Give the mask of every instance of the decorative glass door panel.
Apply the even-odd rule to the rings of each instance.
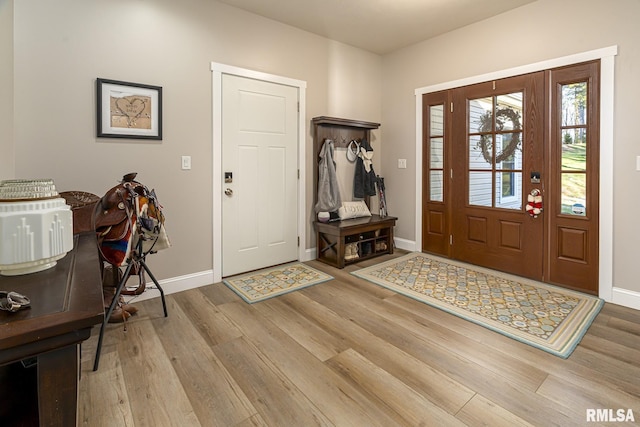
[[[523,92],[515,92],[507,94],[468,100],[468,166],[469,178],[468,183],[469,205],[520,210],[522,210],[522,150],[523,130],[522,126],[523,104]]]
[[[423,98],[423,190],[423,203],[422,232],[423,250],[445,256],[449,256],[449,243],[450,205],[448,191],[450,191],[449,180],[450,172],[449,155],[450,137],[448,133],[449,102],[447,91],[426,94]]]
[[[587,116],[588,95],[586,81],[561,85],[560,91],[561,97],[561,139],[562,143],[561,156],[561,206],[560,210],[562,214],[583,216],[587,215],[586,209],[587,203],[587,143],[588,139]]]
[[[430,177],[429,200],[432,201],[444,202],[443,188],[444,168],[444,104],[429,106],[429,119],[430,123],[429,130],[429,169]]]

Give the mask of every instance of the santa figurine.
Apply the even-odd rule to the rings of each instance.
[[[527,197],[528,202],[525,209],[533,218],[537,218],[537,216],[541,213],[542,209],[542,197],[540,192],[538,189],[534,189]]]

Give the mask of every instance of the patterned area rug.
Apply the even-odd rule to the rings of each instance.
[[[420,253],[412,253],[402,257],[353,272],[356,276],[438,308],[495,331],[563,358],[567,358],[573,351],[602,307],[604,301],[593,296],[450,260]]]
[[[248,303],[253,303],[324,282],[333,279],[333,277],[306,265],[302,263],[291,263],[248,273],[223,280],[226,285],[235,292]]]

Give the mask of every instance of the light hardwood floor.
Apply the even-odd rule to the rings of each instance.
[[[395,255],[370,260],[339,270],[314,261],[309,264],[334,276],[335,280],[251,305],[220,283],[167,296],[169,316],[164,319],[159,298],[135,304],[141,311],[127,323],[126,333],[121,325],[108,325],[98,372],[92,372],[98,328],[94,328],[93,336],[83,345],[79,405],[79,424],[86,426],[341,426],[571,426],[598,425],[587,421],[587,409],[632,409],[636,423],[640,424],[640,312],[607,303],[573,354],[564,360],[355,277],[350,272],[402,254],[399,250]]]

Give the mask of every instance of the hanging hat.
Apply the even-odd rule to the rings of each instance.
[[[360,146],[359,142],[355,140],[351,140],[347,147],[347,159],[351,162],[355,162],[356,159],[360,150]]]

